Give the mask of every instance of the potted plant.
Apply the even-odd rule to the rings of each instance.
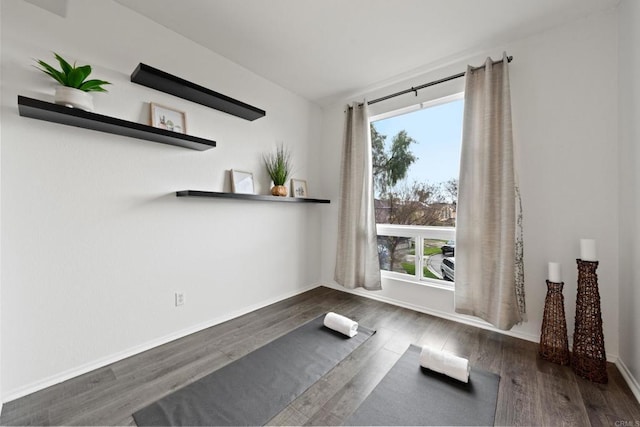
[[[97,79],[87,80],[92,71],[91,65],[76,66],[76,64],[72,65],[54,51],[54,55],[60,64],[61,70],[58,70],[45,62],[41,60],[37,60],[39,67],[37,68],[57,81],[61,85],[56,87],[54,102],[65,106],[82,109],[88,111],[93,111],[93,101],[90,92],[107,92],[102,86],[110,83],[106,81]]]
[[[276,148],[276,151],[263,156],[265,166],[269,175],[273,182],[274,186],[271,190],[271,194],[275,196],[287,196],[287,189],[285,185],[291,173],[291,165],[290,152],[281,145]]]

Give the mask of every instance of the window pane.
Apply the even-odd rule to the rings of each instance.
[[[376,224],[384,230],[378,237],[378,250],[382,270],[412,276],[417,279],[454,281],[454,263],[455,241],[443,240],[443,235],[453,237],[452,229],[455,225],[456,216],[459,167],[463,113],[463,100],[461,94],[434,101],[424,108],[382,115],[371,123],[372,152]],[[443,229],[434,227],[448,227]]]
[[[406,237],[382,236],[377,236],[378,250],[381,270],[391,271],[399,273],[414,275],[416,266],[415,259],[416,254],[415,245],[415,239]]]
[[[373,173],[374,177],[376,222],[380,224],[393,224],[431,226],[455,226],[463,109],[463,100],[460,99],[389,118],[371,122],[371,132],[373,151]]]
[[[455,248],[455,242],[435,239],[424,239],[424,259],[425,271],[424,278],[432,278],[453,281],[454,274],[452,265]]]

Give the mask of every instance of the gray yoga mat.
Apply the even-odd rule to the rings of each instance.
[[[350,338],[323,326],[323,315],[191,384],[163,398],[132,415],[139,426],[261,425],[265,424],[372,335],[376,332],[360,326],[356,337]]]
[[[423,425],[470,425],[494,426],[499,380],[499,375],[481,370],[472,368],[469,383],[464,383],[421,367],[419,361],[421,348],[412,344],[351,417],[346,421],[345,425],[373,426],[378,425],[402,425],[406,426]]]

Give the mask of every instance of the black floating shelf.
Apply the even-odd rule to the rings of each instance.
[[[217,142],[199,137],[178,133],[141,124],[81,110],[18,95],[18,109],[21,116],[109,133],[166,144],[202,151],[215,147]]]
[[[260,109],[229,97],[145,64],[140,63],[131,75],[131,81],[144,86],[177,96],[190,101],[219,110],[226,113],[251,121],[265,116],[266,112]]]
[[[264,195],[218,192],[201,191],[193,190],[185,190],[176,192],[176,197],[200,197],[217,198],[236,199],[260,201],[277,202],[304,203],[323,203],[327,204],[331,201],[326,199],[305,198],[283,197]]]

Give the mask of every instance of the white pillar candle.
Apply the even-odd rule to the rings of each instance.
[[[551,282],[558,283],[562,283],[561,272],[561,267],[560,263],[550,262],[548,264],[548,280]]]
[[[594,239],[580,239],[580,259],[584,261],[597,261],[596,250],[596,243]]]

